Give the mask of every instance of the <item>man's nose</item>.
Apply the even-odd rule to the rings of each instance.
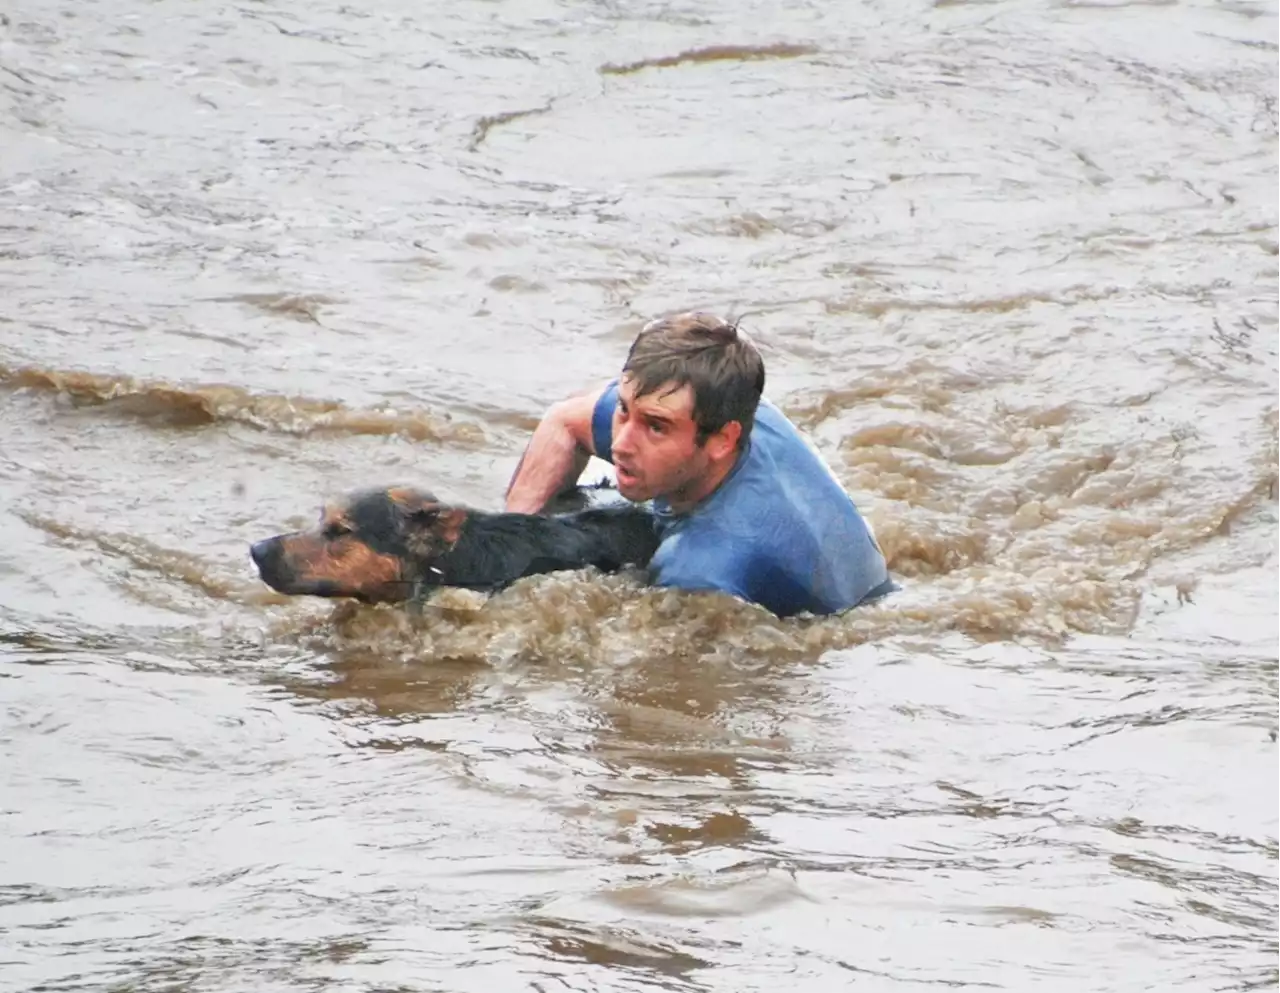
[[[626,455],[635,453],[634,436],[634,427],[632,422],[626,422],[619,425],[615,430],[612,448],[615,453]]]

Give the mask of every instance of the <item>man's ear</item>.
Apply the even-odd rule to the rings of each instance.
[[[742,434],[742,424],[738,421],[734,420],[728,422],[708,437],[703,447],[706,452],[712,459],[717,461],[725,459],[736,451]]]

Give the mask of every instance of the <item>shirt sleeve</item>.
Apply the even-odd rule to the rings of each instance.
[[[618,382],[614,380],[608,384],[595,406],[592,417],[592,439],[596,456],[605,461],[612,463],[612,429],[614,414],[617,406]]]

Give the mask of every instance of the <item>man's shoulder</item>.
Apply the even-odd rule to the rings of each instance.
[[[757,408],[755,423],[751,436],[752,443],[773,459],[788,466],[791,470],[831,472],[824,459],[815,446],[777,405],[763,398]]]
[[[792,527],[812,521],[815,511],[844,511],[852,505],[850,499],[816,450],[804,440],[779,411],[776,421],[757,422],[742,463],[724,487],[723,498],[713,510],[722,527],[739,530],[744,523],[753,534],[790,541]]]
[[[788,440],[801,438],[798,428],[778,405],[766,397],[761,397],[757,407],[755,420],[757,424],[763,424]]]

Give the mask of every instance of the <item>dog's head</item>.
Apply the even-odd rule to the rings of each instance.
[[[431,493],[409,488],[366,490],[323,507],[318,525],[308,530],[274,536],[251,546],[251,556],[264,583],[282,594],[330,597],[350,597],[367,603],[407,601],[418,584],[431,582],[432,563],[455,545],[468,514],[466,510],[441,504]]]

